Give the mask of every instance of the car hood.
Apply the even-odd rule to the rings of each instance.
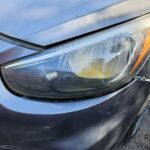
[[[43,0],[45,1],[37,0],[12,0],[14,1],[6,0],[1,0],[0,3],[1,8],[0,11],[0,33],[4,33],[8,35],[22,39],[26,38],[26,37],[30,37],[30,35],[35,35],[35,34],[48,28],[50,28],[76,18],[80,16],[83,16],[91,13],[100,9],[102,9],[109,6],[119,2],[123,0],[104,0],[106,1],[99,0],[95,0],[93,3],[93,0]],[[12,46],[1,41],[0,43],[0,51],[2,51]],[[30,38],[29,39],[29,41],[33,41]]]
[[[98,0],[68,0],[43,0],[45,1],[37,0],[12,0],[14,1],[6,0],[1,0],[0,3],[1,7],[0,12],[0,32],[17,38],[44,46],[61,41],[84,34],[90,32],[94,30],[100,29],[106,26],[126,20],[133,18],[148,12],[150,7],[150,3],[149,0],[104,0],[106,1]],[[0,51],[4,50],[11,46],[0,41]]]
[[[106,1],[98,0],[94,0],[96,1],[90,0],[43,0],[45,1],[37,0],[12,0],[14,1],[6,0],[1,0],[0,3],[1,8],[0,11],[0,32],[1,32],[12,35],[16,37],[24,37],[45,29],[45,28],[49,28],[63,23],[67,21],[72,20],[80,16],[82,16],[104,8],[119,2],[123,0],[104,0]]]

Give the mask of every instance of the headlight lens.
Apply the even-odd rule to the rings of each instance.
[[[150,41],[150,35],[148,29],[150,26],[150,19],[145,18],[145,20],[132,22],[106,31],[102,32],[68,43],[28,57],[13,61],[2,66],[2,73],[4,80],[10,89],[18,94],[30,97],[37,98],[55,99],[72,98],[100,95],[113,90],[120,87],[133,79],[133,75],[137,72],[145,57],[148,57]]]

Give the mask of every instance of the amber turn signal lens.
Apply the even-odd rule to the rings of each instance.
[[[138,67],[144,59],[150,52],[150,29],[145,33],[147,33],[146,36],[142,51],[141,52],[139,56],[132,69],[130,73],[132,74]]]

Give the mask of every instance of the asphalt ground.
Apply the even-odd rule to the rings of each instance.
[[[128,144],[124,146],[120,146],[117,150],[150,150],[150,110],[145,116],[142,124],[140,129],[136,135]]]

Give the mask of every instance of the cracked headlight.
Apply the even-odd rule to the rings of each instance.
[[[36,98],[57,99],[74,98],[92,96],[98,96],[117,89],[131,81],[133,78],[134,74],[138,72],[146,57],[148,57],[150,44],[150,33],[149,29],[150,25],[150,19],[146,18],[139,20],[134,21],[97,33],[88,36],[53,48],[47,50],[21,59],[10,62],[2,66],[2,74],[5,82],[10,89],[14,92],[21,95]]]

